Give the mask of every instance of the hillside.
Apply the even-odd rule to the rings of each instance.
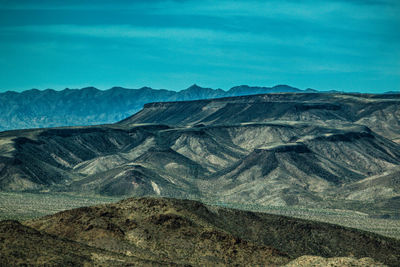
[[[281,265],[304,255],[313,255],[327,258],[336,257],[354,257],[340,260],[345,262],[362,263],[376,264],[381,262],[394,267],[400,263],[400,241],[348,228],[269,214],[248,212],[205,205],[195,201],[158,198],[131,198],[112,204],[81,208],[63,212],[23,223],[35,229],[58,237],[88,245],[94,248],[135,257],[147,261],[161,260],[178,264],[203,265],[227,264],[232,265]],[[302,257],[296,261],[304,261],[310,258]],[[356,258],[365,258],[358,262]],[[341,259],[326,259],[332,261]]]
[[[144,87],[139,89],[129,89],[120,87],[116,87],[106,90],[100,90],[94,87],[90,87],[79,89],[67,89],[60,91],[49,89],[41,91],[36,89],[25,91],[20,93],[8,91],[4,93],[0,93],[0,131],[16,129],[52,127],[61,126],[91,125],[113,123],[123,119],[142,109],[143,105],[150,102],[159,101],[173,101],[202,99],[250,94],[278,92],[297,92],[302,90],[284,85],[280,85],[272,87],[261,87],[239,86],[234,87],[227,91],[219,89],[204,88],[196,85],[193,85],[188,88],[178,92],[162,89],[153,89],[148,87]]]
[[[97,266],[101,265],[114,266],[119,266],[123,263],[133,266],[138,266],[171,265],[160,261],[149,261],[134,257],[130,257],[120,254],[114,253],[93,247],[45,233],[23,225],[16,221],[0,221],[0,265],[3,266],[51,266]]]

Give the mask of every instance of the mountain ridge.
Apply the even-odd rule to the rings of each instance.
[[[186,89],[175,91],[163,89],[153,89],[149,87],[144,87],[137,89],[130,89],[116,86],[106,90],[101,90],[91,86],[80,89],[66,89],[58,91],[51,89],[47,89],[43,90],[33,89],[20,92],[8,91],[0,94],[0,131],[5,130],[67,126],[90,125],[113,123],[123,119],[142,109],[143,105],[150,102],[178,101],[215,98],[248,94],[271,93],[284,91],[287,92],[307,92],[311,93],[315,91],[297,89],[297,88],[284,85],[280,85],[272,87],[254,87],[245,85],[233,87],[229,90],[206,88],[194,84]]]

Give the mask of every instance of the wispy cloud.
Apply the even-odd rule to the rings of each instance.
[[[338,16],[343,17],[359,19],[374,19],[378,18],[393,19],[400,19],[397,12],[400,7],[400,2],[396,0],[353,0],[349,1],[341,0],[334,0],[330,1],[320,0],[281,0],[263,1],[259,0],[233,1],[224,0],[216,1],[206,0],[204,1],[183,1],[178,3],[171,1],[159,1],[151,11],[160,14],[183,14],[202,15],[225,16],[252,16],[276,18],[288,17],[300,19],[323,20],[330,19]]]
[[[117,0],[113,1],[101,0],[95,2],[86,0],[71,0],[67,1],[57,0],[32,1],[28,0],[12,1],[3,1],[0,1],[0,9],[49,10],[131,10],[154,14],[184,15],[231,16],[249,16],[272,17],[288,16],[292,18],[311,19],[325,19],[336,15],[359,19],[371,19],[375,18],[398,19],[398,8],[400,8],[400,2],[397,0],[333,0],[329,1],[323,0],[273,0],[269,1],[259,0],[240,0],[236,1],[226,0],[205,0],[201,1],[193,0]]]
[[[285,41],[278,38],[274,38],[273,36],[261,35],[243,32],[230,32],[212,29],[190,28],[184,27],[180,28],[162,27],[138,27],[130,25],[81,25],[68,24],[64,25],[33,25],[9,27],[0,27],[1,32],[37,33],[41,33],[63,35],[77,35],[104,38],[162,38],[178,40],[183,39],[198,40],[196,39],[213,40],[219,40],[241,42],[258,42],[262,41],[273,42],[279,44],[281,44]]]
[[[175,42],[185,41],[187,42],[206,41],[209,45],[216,44],[234,44],[238,46],[245,44],[253,44],[271,46],[277,46],[298,47],[304,49],[312,49],[325,52],[347,54],[358,54],[356,50],[346,47],[344,43],[340,44],[342,40],[330,40],[329,36],[317,35],[304,35],[288,32],[284,33],[274,32],[264,32],[261,34],[258,32],[236,31],[226,31],[214,29],[192,28],[146,27],[138,27],[130,25],[78,25],[68,24],[66,25],[35,25],[4,27],[0,27],[0,34],[13,33],[21,35],[28,34],[39,34],[76,36],[115,39],[163,39]],[[377,45],[372,39],[364,43],[352,43],[352,47],[369,46]]]
[[[117,1],[59,0],[32,1],[28,0],[10,1],[0,0],[0,59],[0,83],[12,84],[20,72],[29,74],[30,79],[40,82],[41,77],[62,77],[65,81],[78,79],[87,85],[87,77],[104,80],[108,73],[118,81],[129,81],[130,76],[150,86],[155,78],[160,87],[180,81],[189,84],[195,82],[196,78],[215,83],[221,87],[229,81],[256,83],[264,81],[297,82],[305,84],[311,81],[316,83],[305,85],[320,88],[317,83],[333,86],[345,84],[344,80],[354,79],[369,87],[370,76],[377,75],[376,82],[383,82],[390,76],[391,81],[400,81],[396,76],[400,67],[400,55],[397,51],[400,44],[400,0],[273,0],[203,1],[187,0],[177,1],[163,0]]]

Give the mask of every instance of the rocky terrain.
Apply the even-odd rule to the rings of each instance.
[[[337,264],[344,266],[398,266],[400,262],[400,241],[365,232],[333,225],[275,215],[256,213],[205,205],[195,201],[160,198],[131,198],[116,203],[75,209],[25,222],[5,221],[0,222],[0,264],[19,263],[38,265],[42,263],[66,265],[104,265],[113,266],[140,265],[173,265],[198,266],[202,265],[279,266],[327,266]],[[40,242],[40,249],[34,245]]]
[[[188,88],[178,92],[162,89],[153,89],[148,87],[144,87],[139,89],[129,89],[120,87],[116,87],[106,90],[100,90],[94,87],[90,87],[79,89],[67,89],[60,91],[49,89],[41,91],[36,89],[24,91],[20,93],[9,91],[4,93],[0,93],[0,131],[16,129],[33,128],[39,128],[61,126],[92,125],[109,123],[113,123],[123,119],[142,109],[143,105],[149,102],[160,101],[170,101],[204,99],[210,98],[280,92],[301,92],[302,90],[292,87],[284,85],[279,85],[272,87],[253,87],[244,85],[234,87],[227,91],[219,89],[204,88],[197,85],[193,85]],[[315,92],[315,90],[309,89],[304,92]]]
[[[76,242],[38,231],[30,227],[23,225],[16,221],[0,221],[0,265],[3,266],[103,266],[119,266],[123,263],[133,266],[146,266],[163,265],[163,262],[153,262],[140,259],[135,257],[131,257],[92,247]]]
[[[381,215],[395,218],[400,216],[397,208],[400,204],[399,171],[400,162],[399,125],[400,95],[320,94],[286,93],[236,97],[207,100],[148,104],[138,113],[116,124],[97,126],[38,129],[0,132],[0,189],[4,191],[57,192],[72,192],[86,195],[95,194],[110,196],[138,196],[153,195],[204,200],[218,202],[286,206],[301,205],[324,205],[329,202],[332,208],[342,208],[349,203],[361,203],[376,210],[382,210]]]

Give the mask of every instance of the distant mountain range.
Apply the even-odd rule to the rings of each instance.
[[[25,91],[20,93],[9,91],[4,93],[0,93],[0,131],[16,129],[37,128],[63,126],[89,125],[113,123],[123,119],[142,109],[143,105],[150,102],[193,100],[257,94],[285,92],[317,92],[316,90],[310,89],[302,90],[286,85],[279,85],[272,87],[253,87],[245,85],[236,86],[227,91],[220,89],[204,88],[195,84],[179,92],[162,89],[153,89],[148,87],[144,87],[139,89],[129,89],[120,87],[116,87],[106,90],[100,90],[93,87],[89,87],[81,89],[67,89],[60,91],[49,89],[42,91],[35,89]]]

